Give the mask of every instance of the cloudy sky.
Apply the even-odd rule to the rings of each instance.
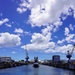
[[[69,50],[71,51],[75,42],[75,0],[0,0],[0,56],[10,56],[12,59],[17,60],[25,59],[26,53],[25,55],[26,46],[27,48],[30,59],[34,59],[34,56],[38,56],[40,60],[47,59],[51,59],[52,57],[52,55],[60,55],[61,57],[61,59],[66,59],[67,50]],[[73,59],[75,56],[75,52],[74,50],[72,57]]]

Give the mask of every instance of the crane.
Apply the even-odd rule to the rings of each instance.
[[[75,45],[74,43],[72,51],[70,52],[68,49],[66,57],[68,58],[68,62],[69,62],[72,56],[75,46]]]
[[[25,57],[26,61],[27,63],[29,58],[27,50],[27,46],[25,44],[26,50],[26,59]]]

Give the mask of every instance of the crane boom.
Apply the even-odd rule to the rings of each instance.
[[[71,52],[71,56],[72,55],[75,47],[75,43]]]
[[[28,56],[27,47],[25,44],[26,54],[26,56]]]
[[[69,53],[65,56],[69,59],[68,61],[68,63],[71,58],[75,47],[75,43],[73,46],[73,48],[71,52],[70,51],[66,51]]]
[[[26,54],[26,61],[27,63],[29,58],[27,50],[27,46],[25,44]]]

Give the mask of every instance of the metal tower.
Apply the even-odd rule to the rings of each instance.
[[[71,52],[68,50],[67,53],[66,57],[68,58],[68,62],[69,62],[72,56],[75,46],[75,43]]]
[[[26,50],[26,59],[25,57],[26,61],[27,63],[29,58],[28,54],[26,45],[25,44]]]

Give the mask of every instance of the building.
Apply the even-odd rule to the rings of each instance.
[[[24,60],[20,60],[19,63],[25,63],[25,61]]]
[[[52,61],[55,62],[59,62],[60,60],[60,56],[58,55],[53,55],[52,57]]]
[[[11,62],[11,60],[12,62],[11,57],[0,57],[0,62]]]
[[[44,62],[45,63],[50,63],[52,61],[50,60],[45,59]]]

